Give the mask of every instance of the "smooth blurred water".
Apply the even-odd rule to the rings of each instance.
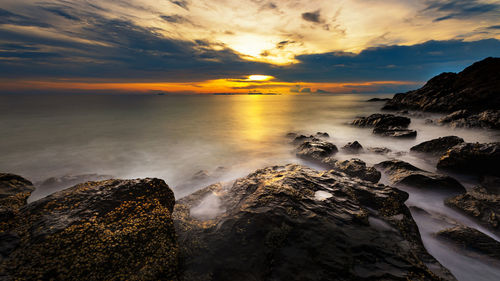
[[[459,129],[426,125],[423,118],[413,118],[410,127],[419,131],[415,140],[392,139],[373,136],[371,129],[357,128],[346,124],[356,117],[381,112],[382,102],[366,102],[368,95],[276,96],[243,95],[225,96],[95,95],[2,95],[0,99],[0,172],[12,172],[37,182],[52,176],[75,175],[88,173],[107,174],[120,178],[157,177],[165,179],[179,198],[211,183],[236,179],[264,166],[291,163],[303,163],[294,156],[293,147],[285,136],[289,132],[312,134],[319,131],[330,133],[330,141],[340,147],[356,139],[365,147],[387,147],[402,154],[379,155],[366,153],[354,156],[340,152],[335,156],[339,159],[360,158],[370,165],[392,158],[398,158],[430,171],[435,171],[436,159],[427,159],[407,153],[410,147],[423,141],[447,135],[457,135],[469,142],[488,142],[500,140],[498,131]],[[477,260],[473,266],[468,258],[464,258],[434,238],[435,226],[431,221],[416,216],[426,248],[461,280],[500,280],[500,269]],[[472,227],[482,228],[441,204],[444,198],[409,189],[410,197],[408,203],[432,211],[438,211]],[[206,170],[212,177],[194,181],[191,176],[201,170]],[[37,189],[30,200],[35,200],[54,191]],[[475,182],[467,177],[459,177],[467,187]],[[435,118],[439,115],[431,115],[427,118]]]

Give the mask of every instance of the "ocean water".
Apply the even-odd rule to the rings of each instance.
[[[1,95],[0,100],[0,171],[19,174],[36,183],[53,176],[75,175],[93,173],[122,178],[157,177],[164,179],[179,198],[211,183],[232,180],[269,165],[296,163],[313,166],[296,158],[289,140],[284,136],[290,132],[313,134],[317,132],[328,132],[331,141],[339,147],[357,139],[364,147],[387,147],[394,152],[387,155],[365,153],[353,156],[340,152],[335,156],[339,159],[360,158],[371,165],[388,159],[397,158],[429,171],[435,171],[436,159],[426,159],[407,153],[410,147],[423,141],[447,135],[457,135],[469,142],[488,142],[500,140],[499,131],[456,129],[425,124],[425,118],[438,118],[437,113],[413,119],[410,128],[418,131],[418,138],[411,140],[389,139],[372,135],[370,129],[352,127],[346,124],[356,117],[379,112],[383,102],[365,102],[371,97],[389,97],[393,95],[318,95],[294,96],[280,95],[270,96],[248,95],[218,96],[97,95]],[[500,280],[500,268],[489,261],[483,261],[466,257],[435,239],[433,235],[437,227],[425,218],[415,216],[425,244],[429,251],[461,280]],[[443,195],[435,195],[409,189],[410,196],[409,205],[414,205],[450,216],[462,223],[479,229],[498,240],[498,237],[442,204]],[[55,190],[36,189],[30,201],[44,197]],[[477,183],[473,177],[456,175],[467,188]]]

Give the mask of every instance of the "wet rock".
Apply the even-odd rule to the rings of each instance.
[[[500,142],[494,143],[462,143],[453,147],[441,156],[437,164],[437,168],[450,171],[481,175],[488,174],[499,176],[500,174]]]
[[[477,230],[469,227],[463,226],[459,226],[451,228],[440,231],[436,234],[438,237],[443,238],[451,242],[464,249],[476,251],[489,257],[493,258],[500,259],[500,242]]]
[[[328,133],[324,132],[317,132],[315,136],[319,138],[328,138],[330,137]]]
[[[307,141],[320,141],[320,139],[314,136],[310,135],[311,136],[299,135],[293,139],[292,144],[297,145],[299,145]]]
[[[181,250],[185,262],[184,275],[185,280],[406,280],[442,280],[437,275],[441,276],[446,280],[455,280],[424,248],[418,234],[418,230],[404,202],[409,195],[394,188],[348,179],[344,174],[335,171],[321,172],[297,165],[262,168],[226,188],[210,187],[178,201],[175,208],[174,219],[178,231]],[[202,221],[190,216],[190,210],[206,196],[215,193],[219,194],[220,201],[226,211],[211,220]]]
[[[386,137],[403,138],[416,138],[417,134],[416,130],[411,130],[399,127],[382,127],[378,128],[374,128],[372,133],[382,136]]]
[[[342,149],[347,153],[355,153],[353,154],[359,153],[363,151],[363,147],[362,146],[358,141],[353,141],[355,142],[350,142],[343,146]]]
[[[447,137],[442,137],[435,139],[423,142],[417,145],[410,148],[410,151],[415,152],[427,153],[435,155],[440,155],[442,154],[452,147],[465,141],[463,139],[456,136],[445,136]]]
[[[97,182],[86,182],[53,194],[23,207],[16,216],[15,220],[11,225],[0,224],[0,233],[19,244],[0,262],[0,271],[5,279],[26,280],[178,280],[178,248],[171,214],[175,203],[173,193],[162,179],[138,179],[136,180],[109,180]]]
[[[308,160],[317,161],[321,162],[325,158],[330,156],[338,152],[338,148],[333,144],[329,142],[318,140],[320,139],[315,139],[311,141],[306,141],[301,144],[296,150],[296,155],[301,158]]]
[[[450,190],[461,193],[466,191],[464,187],[456,180],[449,176],[432,173],[418,168],[406,162],[398,160],[389,160],[391,161],[386,161],[376,164],[375,167],[381,170],[388,175],[388,178],[391,184],[396,186],[405,185],[419,188],[423,188],[443,190]]]
[[[12,214],[20,208],[26,204],[27,199],[30,195],[35,189],[32,183],[28,180],[20,176],[14,174],[6,173],[0,173],[0,218],[4,216],[8,216],[8,214]]]
[[[392,150],[388,148],[384,147],[371,147],[366,149],[369,150],[367,151],[377,154],[387,154],[391,152]]]
[[[467,110],[460,110],[454,112],[439,119],[434,123],[441,125],[448,125],[454,128],[474,128],[476,127],[483,128],[500,129],[500,110],[487,110],[477,113]]]
[[[486,226],[498,231],[500,223],[500,195],[487,192],[486,188],[480,187],[475,187],[474,189],[470,190],[466,193],[445,200],[446,205],[461,211],[466,214],[477,219]]]
[[[483,175],[480,180],[481,186],[482,187],[488,192],[494,194],[500,195],[500,177],[496,176],[487,175]]]
[[[355,158],[343,161],[336,161],[332,168],[338,171],[343,172],[350,176],[358,178],[375,183],[379,181],[381,177],[381,173],[373,167],[367,167],[366,163],[360,159]]]
[[[496,109],[500,108],[500,97],[499,93],[500,85],[500,58],[491,58],[491,57],[475,63],[459,73],[443,73],[429,80],[422,88],[402,94],[396,94],[391,100],[387,102],[383,109],[393,110],[412,109],[427,111],[444,112],[451,112],[463,109],[468,109],[472,111],[483,111],[489,109]]]
[[[401,138],[412,138],[416,137],[417,131],[407,129],[407,128],[411,121],[409,118],[402,116],[398,116],[390,114],[372,114],[371,116],[358,118],[351,122],[352,125],[363,127],[373,127],[373,133],[381,136]]]
[[[411,121],[409,118],[402,116],[398,116],[391,114],[373,114],[367,117],[361,117],[351,122],[352,125],[362,127],[373,127],[377,128],[390,127],[400,127],[407,128]]]

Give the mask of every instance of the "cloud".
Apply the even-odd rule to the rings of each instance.
[[[1,8],[0,9],[0,24],[10,24],[22,26],[31,26],[46,27],[50,27],[51,25],[26,16],[20,15]]]
[[[189,10],[189,6],[188,8],[189,2],[186,0],[168,0],[172,3],[186,10]]]
[[[500,4],[498,3],[488,3],[478,0],[427,0],[426,2],[427,6],[424,10],[424,12],[433,12],[440,15],[433,21],[441,21],[451,19],[468,19],[472,17],[483,16],[481,15],[489,14],[493,12],[497,17],[499,16]]]
[[[180,23],[191,22],[188,19],[180,15],[162,15],[161,18],[166,21],[172,23]]]
[[[296,56],[299,63],[273,70],[270,74],[283,81],[291,82],[296,81],[321,82],[377,81],[425,81],[435,75],[445,71],[459,71],[474,62],[483,59],[488,56],[500,56],[500,41],[495,39],[487,39],[478,41],[468,42],[459,40],[439,41],[430,41],[420,44],[405,46],[394,45],[369,48],[357,54],[345,52],[335,52]]]
[[[75,21],[79,20],[79,18],[73,15],[65,9],[60,7],[43,7],[43,9],[51,13],[65,18],[71,20],[75,20]]]
[[[311,12],[302,13],[302,18],[303,20],[315,23],[321,23],[323,22],[320,15],[320,10],[315,10],[317,11]]]

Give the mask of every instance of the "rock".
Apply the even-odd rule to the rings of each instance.
[[[379,181],[381,177],[381,173],[372,167],[367,167],[365,162],[356,158],[351,159],[343,161],[342,162],[338,161],[332,167],[334,170],[343,172],[350,176],[358,178],[375,183]]]
[[[373,129],[373,133],[381,136],[399,138],[416,138],[417,134],[418,133],[414,130],[405,129],[400,127],[383,127],[379,128],[375,128]]]
[[[299,145],[307,141],[319,141],[319,138],[317,138],[311,135],[310,136],[300,135],[293,139],[292,144],[297,145]]]
[[[390,127],[400,127],[407,128],[411,121],[411,119],[403,116],[398,116],[391,114],[373,114],[367,117],[361,117],[351,122],[351,125],[362,127],[373,127],[377,128]]]
[[[210,187],[178,201],[175,208],[174,219],[178,231],[181,250],[185,262],[184,275],[185,280],[442,280],[437,275],[446,280],[455,280],[424,248],[418,234],[418,229],[404,203],[408,195],[402,191],[383,185],[377,185],[364,181],[354,181],[335,171],[321,172],[297,165],[286,165],[261,169],[225,188]],[[190,216],[190,210],[200,203],[201,198],[218,193],[225,212],[210,220],[202,221]]]
[[[457,172],[482,175],[489,174],[498,176],[500,173],[500,142],[494,143],[462,143],[453,147],[441,156],[437,164],[437,168],[439,169]]]
[[[329,142],[323,141],[316,139],[310,141],[306,141],[301,144],[296,150],[296,154],[299,158],[303,158],[303,159],[321,162],[325,158],[330,156],[338,152],[338,148],[333,144]]]
[[[391,100],[387,102],[383,109],[393,110],[410,109],[439,112],[451,112],[463,109],[468,109],[475,112],[479,112],[489,109],[500,109],[500,58],[491,58],[491,57],[475,63],[459,73],[443,73],[429,80],[422,88],[402,94],[396,94]]]
[[[363,151],[363,147],[362,146],[358,141],[353,141],[355,142],[350,142],[348,143],[344,146],[342,148],[345,152],[349,153],[353,153],[355,154]]]
[[[195,181],[201,180],[205,180],[209,178],[210,178],[210,173],[206,170],[201,170],[197,172],[190,178],[193,180],[197,180]]]
[[[456,136],[445,136],[447,137],[442,137],[435,139],[423,142],[409,149],[412,152],[416,152],[427,153],[435,155],[440,155],[442,154],[452,147],[465,141],[463,139]]]
[[[372,98],[365,101],[370,102],[374,102],[387,101],[391,100],[391,98]]]
[[[358,118],[351,122],[352,125],[363,127],[373,127],[373,133],[382,136],[401,138],[412,138],[416,137],[417,131],[407,129],[407,128],[411,121],[411,119],[406,117],[401,116],[397,116],[390,114],[372,114],[371,116]]]
[[[315,136],[319,138],[328,138],[330,137],[328,133],[324,132],[317,132]]]
[[[392,150],[388,148],[384,147],[369,147],[371,148],[367,148],[367,150],[373,153],[378,154],[386,154],[391,152]]]
[[[483,175],[480,180],[481,186],[482,187],[488,192],[493,194],[500,195],[500,177],[487,175]]]
[[[391,161],[386,161],[376,164],[375,167],[381,170],[388,175],[389,180],[392,185],[401,186],[410,186],[419,188],[423,188],[443,190],[450,190],[463,193],[467,190],[456,180],[449,176],[432,173],[418,168],[406,162],[398,160],[389,160]]]
[[[287,138],[292,139],[296,138],[298,135],[297,133],[291,132],[289,133],[287,133],[286,136]]]
[[[20,176],[8,173],[0,173],[0,218],[9,214],[13,214],[13,213],[26,204],[27,199],[30,195],[35,189],[32,183],[28,180]]]
[[[440,231],[436,234],[437,236],[445,239],[455,244],[461,248],[476,251],[480,253],[488,256],[492,258],[500,259],[500,242],[477,230],[469,227],[463,226],[459,226],[451,228]]]
[[[97,182],[87,182],[55,193],[25,206],[19,212],[11,225],[0,224],[0,233],[18,244],[0,263],[0,270],[6,279],[27,280],[178,280],[178,248],[171,214],[175,203],[173,193],[162,179],[138,179],[136,180],[109,180]]]
[[[478,127],[483,128],[500,129],[500,110],[486,110],[476,114],[470,111],[466,110],[460,110],[452,113],[441,118],[436,121],[437,124],[444,125],[448,125],[454,128],[471,128]]]
[[[487,190],[481,187],[477,187],[464,194],[461,194],[445,200],[445,204],[463,212],[464,213],[477,219],[485,225],[495,230],[499,230],[500,220],[500,195],[496,194],[488,193]]]

